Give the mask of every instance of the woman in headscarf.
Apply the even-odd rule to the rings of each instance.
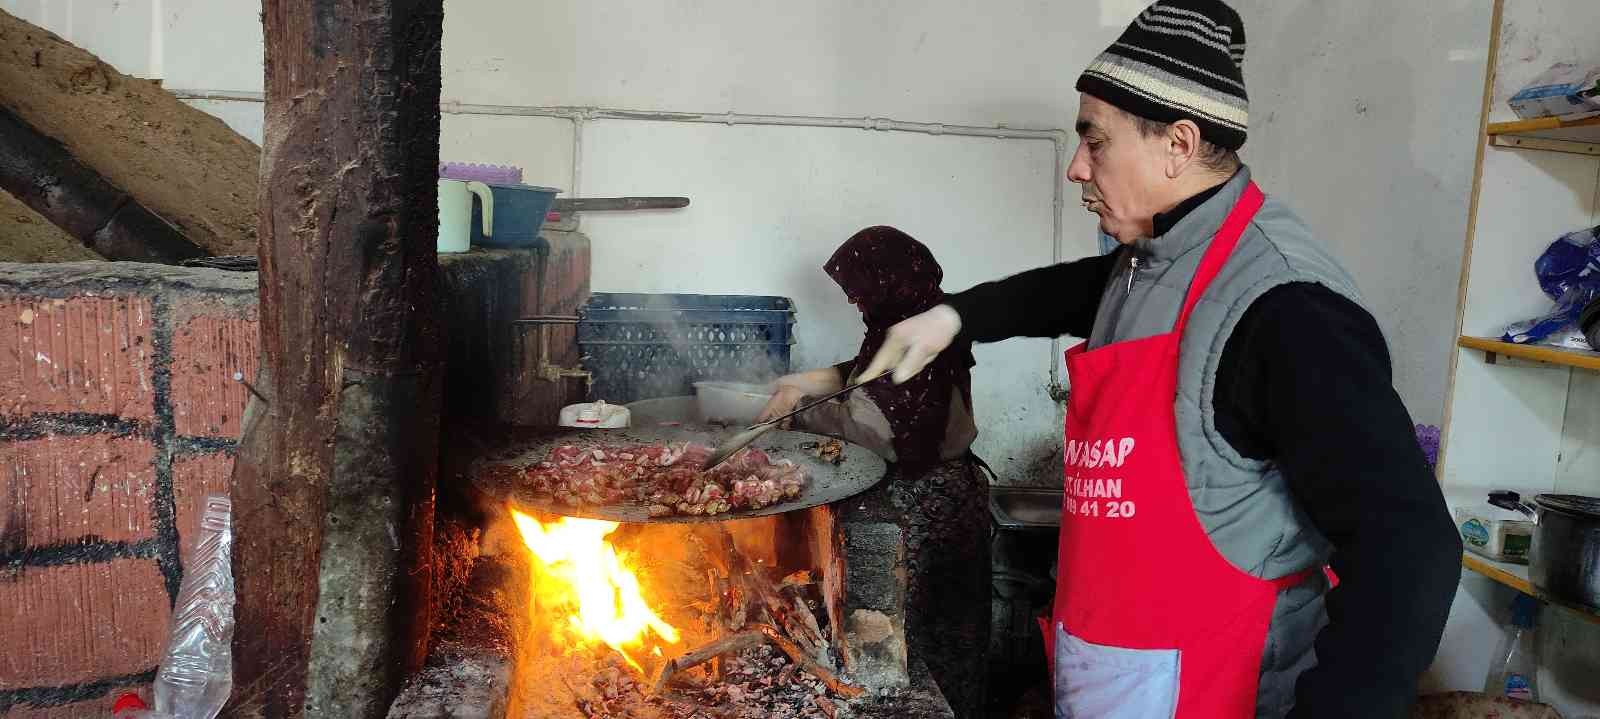
[[[805,412],[794,420],[800,429],[838,437],[871,450],[890,462],[889,475],[871,493],[883,494],[895,511],[907,547],[907,637],[914,656],[923,659],[958,718],[983,715],[990,613],[987,481],[977,470],[970,447],[977,434],[973,419],[970,369],[975,364],[968,346],[948,349],[917,376],[901,384],[875,381],[843,398]],[[942,269],[926,246],[897,229],[879,226],[861,230],[840,246],[823,268],[861,313],[867,331],[855,358],[837,365],[784,376],[762,414],[762,420],[788,413],[807,397],[821,396],[843,388],[874,358],[891,325],[943,303]]]

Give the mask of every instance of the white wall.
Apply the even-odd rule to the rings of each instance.
[[[1037,1],[890,0],[882,3],[701,0],[643,3],[604,0],[528,3],[447,1],[443,52],[446,102],[862,117],[1038,128],[1068,128],[1076,109],[1075,76],[1147,2],[1138,0],[1061,3]],[[638,253],[644,236],[684,254],[782,246],[804,233],[809,254],[783,256],[806,263],[798,269],[765,262],[728,267],[749,290],[793,296],[802,310],[800,358],[818,362],[841,354],[854,327],[836,292],[814,271],[823,248],[866,222],[898,223],[940,250],[952,288],[1050,261],[1046,142],[903,137],[845,130],[699,127],[643,122],[590,124],[575,164],[572,123],[544,118],[445,115],[442,149],[447,160],[514,162],[528,168],[527,179],[592,196],[602,190],[691,195],[694,206],[680,213],[585,219],[597,252],[596,289],[706,291],[709,282],[682,272],[666,254],[625,274],[606,262]],[[1429,6],[1238,0],[1252,45],[1246,67],[1255,118],[1245,155],[1268,190],[1287,199],[1351,268],[1394,345],[1397,385],[1419,422],[1437,422],[1441,415],[1487,23],[1487,3],[1453,0]],[[169,89],[261,90],[259,6],[248,0],[123,0],[115,11],[139,19],[116,26],[82,19],[106,12],[92,0],[0,0],[97,51],[147,57],[124,68],[161,75]],[[986,421],[1016,415],[993,427],[979,449],[1013,470],[1045,460],[1035,450],[1056,434],[1056,410],[1042,395],[1039,368],[1058,361],[1038,343],[1026,349],[985,351],[977,380]],[[1092,221],[1076,211],[1070,187],[1062,252],[1069,258],[1095,251]],[[194,103],[259,139],[259,106],[206,100]],[[732,147],[762,150],[769,164],[726,162]],[[1002,215],[1000,208],[1025,199],[1022,213]],[[803,185],[825,178],[835,187],[809,191]]]
[[[1455,334],[1455,307],[1473,171],[1492,3],[1484,0],[1442,0],[1427,3],[1234,0],[1246,24],[1249,47],[1245,70],[1252,103],[1251,132],[1245,155],[1266,190],[1283,196],[1354,275],[1368,304],[1390,341],[1397,387],[1418,423],[1440,422]]]
[[[158,21],[162,0],[118,0],[114,2],[80,2],[76,0],[0,0],[0,8],[88,48],[103,60],[127,74],[152,78],[161,76],[162,33]]]

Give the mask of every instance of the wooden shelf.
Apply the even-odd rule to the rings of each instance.
[[[1600,614],[1593,610],[1567,602],[1553,599],[1539,591],[1530,584],[1528,566],[1495,561],[1470,553],[1463,553],[1462,563],[1465,568],[1511,588],[1521,593],[1531,596],[1548,603],[1568,609],[1592,623],[1600,624]]]
[[[1556,365],[1585,369],[1593,371],[1600,371],[1600,352],[1561,348],[1544,345],[1532,345],[1516,344],[1485,338],[1462,336],[1458,343],[1461,347],[1485,351],[1489,362],[1493,364],[1498,356],[1502,356]]]
[[[1544,118],[1508,122],[1490,123],[1486,129],[1490,142],[1495,146],[1590,155],[1600,155],[1600,116],[1578,120],[1563,121],[1557,118]]]

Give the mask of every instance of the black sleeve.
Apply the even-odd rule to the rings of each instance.
[[[1101,296],[1122,255],[1121,251],[1027,271],[998,281],[981,284],[947,298],[946,303],[955,309],[962,319],[961,339],[973,342],[993,342],[1015,337],[1055,337],[1063,335],[1088,337]]]
[[[1216,389],[1218,430],[1242,455],[1277,461],[1298,503],[1335,549],[1330,562],[1341,583],[1326,597],[1329,622],[1314,641],[1318,664],[1299,678],[1292,717],[1407,717],[1419,680],[1436,653],[1460,575],[1461,543],[1437,482],[1415,437],[1414,424],[1393,386],[1388,348],[1374,318],[1357,304],[1318,284],[1294,283],[1269,290],[1250,307],[1225,345]]]

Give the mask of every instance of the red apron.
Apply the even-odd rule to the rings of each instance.
[[[1178,717],[1182,719],[1236,719],[1254,716],[1260,659],[1278,590],[1304,578],[1309,572],[1278,580],[1262,580],[1236,568],[1215,549],[1192,506],[1180,458],[1174,410],[1180,339],[1193,307],[1219,272],[1265,198],[1252,182],[1229,214],[1202,259],[1173,330],[1168,334],[1115,343],[1087,352],[1083,343],[1066,352],[1071,389],[1065,433],[1065,489],[1053,624],[1046,638],[1052,654],[1057,717],[1087,719]]]

